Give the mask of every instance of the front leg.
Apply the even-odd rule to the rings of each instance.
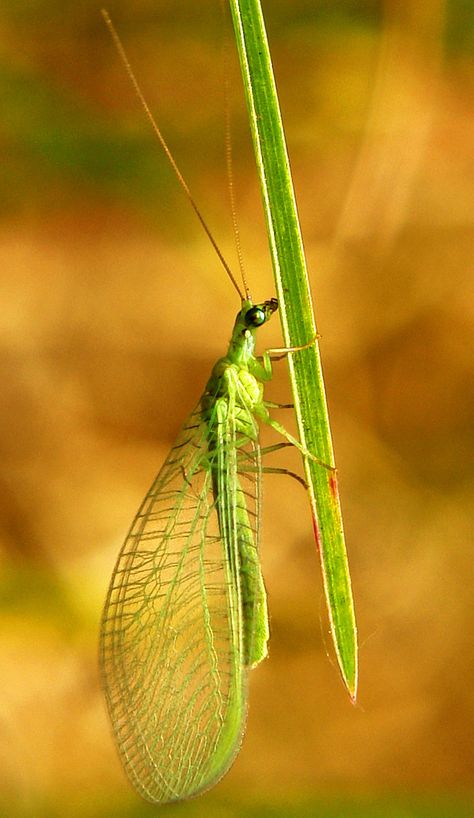
[[[264,356],[266,355],[272,361],[279,361],[285,358],[290,354],[306,349],[312,346],[315,342],[321,338],[320,333],[316,333],[311,340],[305,344],[294,347],[282,348],[272,348],[265,351]]]
[[[306,349],[313,345],[320,336],[317,332],[314,337],[306,344],[294,347],[282,348],[271,348],[264,351],[261,357],[253,358],[249,363],[249,369],[256,378],[263,382],[268,382],[272,377],[273,372],[272,361],[279,361],[285,358],[290,354]]]

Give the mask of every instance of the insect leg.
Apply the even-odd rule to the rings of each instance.
[[[308,485],[304,479],[299,475],[285,468],[279,467],[262,467],[261,472],[267,474],[282,474],[294,478],[307,492],[308,488]],[[246,469],[241,469],[241,473],[251,473],[256,471],[257,467],[248,466],[244,468]]]
[[[299,475],[283,467],[271,467],[256,465],[252,465],[247,462],[244,466],[239,466],[239,474],[245,474],[260,471],[261,468],[262,473],[284,474],[294,478],[307,490],[308,487],[306,481]],[[275,452],[287,447],[291,447],[294,445],[289,442],[284,442],[260,448],[260,454],[261,456]],[[248,453],[246,453],[245,460],[252,460]]]
[[[289,442],[281,442],[270,446],[260,447],[258,455],[256,452],[249,452],[239,453],[238,458],[238,472],[256,471],[259,467],[253,465],[261,455],[264,455],[279,451],[284,448],[291,447],[294,445]],[[249,461],[251,466],[247,468]]]
[[[294,446],[305,456],[316,462],[323,467],[332,472],[337,472],[334,466],[324,463],[321,459],[314,455],[308,450],[275,419],[271,417],[266,406],[265,406],[263,402],[254,407],[253,412],[260,420],[268,425],[285,438],[290,444]]]
[[[306,349],[312,346],[315,342],[321,338],[321,334],[316,333],[308,343],[294,347],[282,348],[272,348],[265,351],[262,357],[268,356],[271,361],[278,361],[284,359],[290,354]]]
[[[287,404],[281,404],[270,401],[264,400],[264,404],[267,408],[274,409],[293,409],[295,408],[293,403]]]
[[[285,358],[290,354],[295,353],[304,349],[308,348],[313,345],[320,336],[317,334],[307,343],[300,346],[285,348],[272,348],[263,352],[262,356],[252,359],[249,363],[249,369],[258,379],[264,382],[271,380],[272,376],[272,362],[281,360]]]
[[[276,451],[292,446],[292,444],[288,442],[280,442],[282,443],[274,444],[269,446],[261,447],[260,452],[261,455],[269,454]]]

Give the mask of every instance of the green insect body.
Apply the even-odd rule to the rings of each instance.
[[[268,423],[294,442],[282,427],[271,418],[263,398],[263,383],[271,378],[271,362],[268,354],[255,358],[255,332],[278,309],[276,298],[257,306],[245,299],[237,316],[227,355],[216,363],[201,400],[183,428],[135,518],[115,566],[103,614],[101,634],[101,664],[106,697],[119,751],[130,781],[144,798],[160,804],[195,796],[214,784],[230,767],[239,749],[245,724],[248,671],[266,657],[269,632],[266,596],[259,558],[261,454],[258,439],[258,420]]]

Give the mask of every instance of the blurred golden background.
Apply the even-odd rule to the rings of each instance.
[[[332,659],[307,499],[295,481],[267,476],[262,558],[271,607],[270,658],[252,675],[247,735],[235,766],[218,787],[195,802],[168,808],[167,815],[435,818],[474,815],[473,571],[473,364],[472,185],[474,7],[464,0],[357,0],[272,0],[265,7],[316,306],[352,571],[361,646],[360,701],[351,707]],[[93,818],[155,815],[129,788],[116,757],[99,686],[97,662],[97,623],[115,557],[134,513],[186,415],[197,401],[214,360],[223,353],[239,303],[156,144],[111,44],[95,3],[5,0],[0,11],[1,82],[0,260],[1,270],[0,366],[1,370],[0,759],[0,812],[9,818]],[[225,256],[234,261],[224,154],[223,25],[216,0],[176,3],[163,0],[118,0],[108,5],[152,108]],[[255,300],[274,295],[264,224],[236,62],[230,69],[236,190],[247,272]],[[275,400],[289,398],[284,364],[268,391]],[[282,343],[276,319],[260,336],[262,346]]]

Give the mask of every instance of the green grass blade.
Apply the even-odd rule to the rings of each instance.
[[[262,12],[259,0],[229,0],[231,8],[260,180],[285,343],[289,347],[304,345],[315,336],[316,331],[303,248],[281,118]],[[355,618],[336,477],[334,473],[307,459],[305,465],[313,516],[315,535],[321,560],[324,586],[335,647],[343,679],[351,697],[355,699],[357,687],[357,646]],[[289,357],[290,372],[300,436],[304,446],[325,463],[333,466],[334,462],[318,343]]]

